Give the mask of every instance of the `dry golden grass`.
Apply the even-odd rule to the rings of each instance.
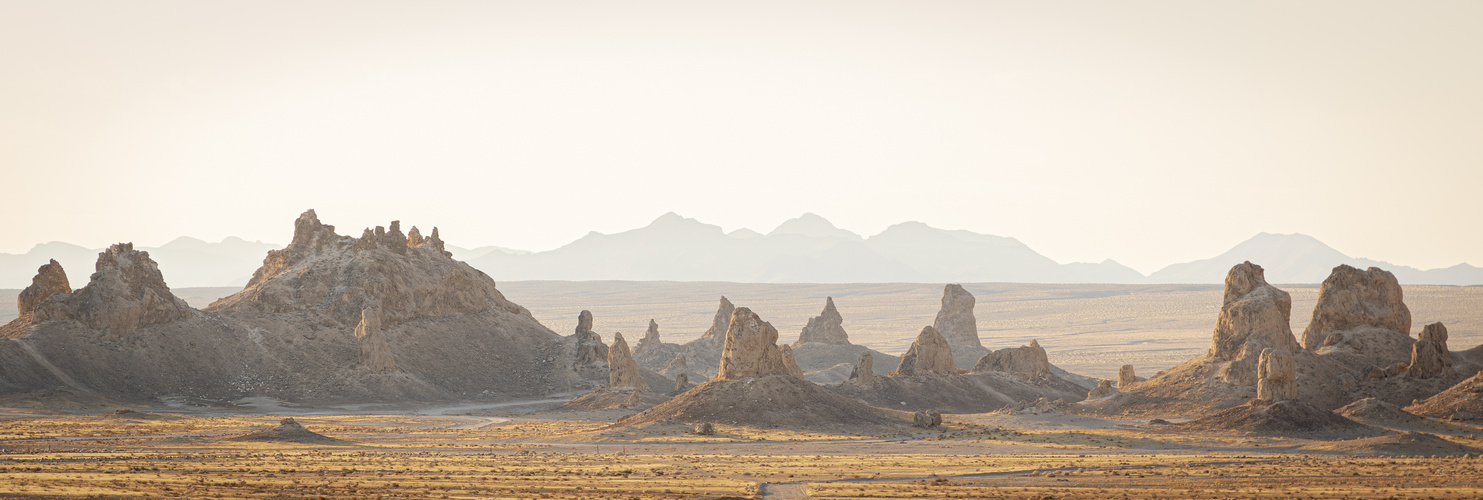
[[[717,436],[697,437],[678,425],[616,429],[601,421],[460,416],[359,415],[301,415],[294,418],[310,430],[352,443],[343,445],[237,442],[225,439],[276,424],[279,417],[257,416],[34,416],[0,420],[0,497],[355,498],[699,498],[726,496],[785,498],[1162,498],[1476,498],[1483,494],[1483,461],[1476,458],[1388,458],[1290,454],[1303,440],[1146,434],[1130,427],[1041,430],[1015,430],[953,418],[940,430],[905,429],[888,435],[837,435],[719,426]]]

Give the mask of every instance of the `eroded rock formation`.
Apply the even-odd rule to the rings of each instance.
[[[607,360],[609,371],[609,387],[615,389],[632,389],[646,392],[650,388],[643,378],[638,365],[633,358],[628,345],[621,333],[615,333],[612,346],[608,350]]]
[[[1411,323],[1411,315],[1403,300],[1402,288],[1392,273],[1373,267],[1365,271],[1346,265],[1341,265],[1334,268],[1331,274],[1323,283],[1320,289],[1318,301],[1309,324],[1302,334],[1302,347],[1311,350],[1317,350],[1326,344],[1333,345],[1341,341],[1326,342],[1331,335],[1338,334],[1342,337],[1348,332],[1369,328],[1377,328],[1409,335]]]
[[[1137,381],[1133,365],[1124,365],[1119,369],[1118,376],[1118,389],[1127,388]]]
[[[578,324],[571,339],[572,351],[572,369],[586,379],[601,378],[607,378],[606,370],[608,366],[609,348],[602,340],[600,335],[593,331],[593,317],[590,311],[583,310],[579,313]]]
[[[73,293],[61,295],[46,293],[65,287],[65,275],[59,276],[62,268],[49,264],[41,269],[47,276],[37,276],[45,283],[38,289],[35,280],[29,290],[36,288],[29,300],[41,299],[31,309],[33,322],[69,319],[76,320],[109,336],[117,337],[131,334],[143,326],[171,321],[191,316],[192,309],[183,301],[172,294],[156,264],[145,251],[135,251],[131,243],[118,243],[99,254],[96,269],[87,285]]]
[[[820,315],[809,319],[802,331],[798,340],[795,345],[806,343],[819,343],[841,345],[850,345],[847,333],[842,326],[842,316],[837,310],[831,296],[826,298],[826,304]]]
[[[789,373],[801,379],[803,378],[803,372],[797,363],[791,346],[784,344],[778,347],[785,367]]]
[[[1248,261],[1235,266],[1228,272],[1222,306],[1213,335],[1209,355],[1221,360],[1230,360],[1239,357],[1243,350],[1256,355],[1261,349],[1248,349],[1246,343],[1256,342],[1265,347],[1292,352],[1300,348],[1290,329],[1291,298],[1289,294],[1270,285],[1264,280],[1264,269]]]
[[[961,345],[981,347],[974,314],[975,298],[960,285],[956,284],[950,284],[945,286],[940,309],[934,321],[933,327],[952,345]]]
[[[645,336],[641,338],[634,350],[635,355],[649,352],[661,348],[663,343],[660,339],[657,322],[651,318]]]
[[[20,292],[17,299],[18,317],[29,320],[37,308],[47,299],[57,294],[69,295],[72,291],[66,274],[61,265],[55,260],[50,260],[48,264],[39,267],[36,275],[33,279],[32,284]]]
[[[686,390],[689,383],[688,374],[681,371],[675,378],[675,386],[672,394],[678,394]]]
[[[873,356],[869,350],[862,350],[856,362],[853,367],[849,378],[849,382],[861,385],[866,385],[874,378],[873,367]]]
[[[1087,399],[1093,399],[1111,396],[1118,393],[1118,389],[1114,388],[1110,380],[1101,380],[1096,387],[1090,390],[1087,395]]]
[[[529,317],[527,310],[506,300],[488,276],[462,262],[453,260],[435,227],[429,237],[424,238],[414,229],[415,237],[403,236],[398,222],[392,222],[390,232],[380,227],[365,230],[360,238],[337,235],[332,225],[322,224],[312,209],[297,218],[292,242],[285,249],[270,251],[243,291],[215,302],[208,310],[216,312],[250,312],[283,313],[301,311],[326,315],[347,324],[359,321],[362,309],[376,307],[384,324],[393,325],[421,317],[483,312],[491,309]]]
[[[921,428],[932,428],[939,427],[943,421],[940,413],[933,410],[927,410],[920,412],[913,412],[913,426]]]
[[[1029,345],[1012,348],[1006,348],[991,352],[979,359],[972,370],[974,372],[985,372],[994,371],[1012,374],[1029,379],[1036,379],[1041,378],[1049,374],[1049,364],[1047,355],[1045,351],[1036,340],[1032,340]]]
[[[382,332],[380,318],[378,311],[372,307],[362,310],[362,318],[354,332],[358,349],[358,366],[373,373],[394,373],[397,369],[393,356]]]
[[[720,298],[718,310],[713,317],[713,323],[701,337],[701,339],[724,339],[728,331],[736,307],[724,296]]]
[[[1408,376],[1415,378],[1455,378],[1458,374],[1454,371],[1452,355],[1447,345],[1448,334],[1445,326],[1441,322],[1426,325],[1413,345],[1411,359],[1406,372]]]
[[[931,374],[950,374],[956,372],[953,363],[951,347],[946,339],[932,326],[927,326],[922,331],[902,359],[896,370],[890,376],[911,376]]]
[[[1267,348],[1260,353],[1258,368],[1257,395],[1258,400],[1273,402],[1298,398],[1296,380],[1297,368],[1291,352]]]
[[[730,322],[725,332],[724,345],[717,378],[723,380],[732,380],[779,375],[793,375],[783,359],[782,351],[776,344],[778,333],[770,323],[764,321],[747,307],[734,308]],[[723,297],[723,306],[729,304]]]

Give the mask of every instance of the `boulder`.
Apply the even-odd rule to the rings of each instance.
[[[842,316],[837,310],[831,296],[826,298],[826,304],[820,315],[809,319],[802,331],[798,340],[794,345],[809,343],[819,343],[841,345],[850,345],[847,333],[842,326]]]
[[[874,376],[873,369],[873,356],[869,350],[862,350],[853,368],[849,377],[849,382],[860,385],[868,385]]]
[[[932,428],[939,427],[942,422],[941,414],[932,410],[928,410],[920,412],[913,412],[913,426],[921,428]]]
[[[1258,400],[1271,402],[1297,399],[1297,389],[1296,380],[1297,368],[1291,352],[1267,348],[1261,352],[1258,367],[1257,396]]]
[[[932,326],[926,326],[903,357],[898,367],[890,376],[911,376],[931,374],[949,374],[957,372],[953,365],[951,346],[943,336]]]
[[[951,345],[957,345],[981,347],[974,314],[975,298],[960,285],[956,284],[950,284],[945,286],[940,309],[934,321],[933,326]]]
[[[1411,326],[1411,315],[1403,300],[1402,289],[1393,273],[1372,267],[1364,272],[1345,264],[1333,268],[1330,276],[1323,282],[1311,320],[1302,335],[1302,347],[1311,350],[1316,350],[1323,346],[1327,337],[1336,332],[1344,332],[1367,327],[1378,328],[1408,334]]]
[[[358,366],[373,373],[385,374],[392,373],[397,370],[393,356],[382,332],[379,312],[373,308],[367,308],[362,311],[362,318],[354,332],[358,349]]]
[[[1118,393],[1118,389],[1114,388],[1110,380],[1101,380],[1096,387],[1090,390],[1087,395],[1087,399],[1091,399],[1102,398],[1114,395]]]
[[[1418,378],[1456,378],[1457,374],[1453,367],[1453,359],[1447,344],[1448,333],[1445,326],[1441,322],[1426,325],[1413,345],[1411,359],[1406,373],[1409,377]]]
[[[801,369],[797,363],[791,346],[784,344],[779,347],[784,366],[788,371],[791,374],[801,379],[805,377]]]
[[[1233,360],[1245,354],[1258,354],[1261,348],[1270,348],[1292,352],[1298,351],[1299,346],[1290,329],[1291,298],[1289,294],[1270,285],[1265,281],[1263,268],[1248,261],[1233,266],[1226,278],[1224,297],[1208,354],[1218,360]],[[1248,349],[1247,344],[1254,342],[1258,345]]]
[[[735,308],[730,322],[725,332],[724,345],[717,378],[721,380],[732,380],[779,375],[792,375],[793,371],[785,363],[782,352],[776,344],[778,333],[770,323],[764,321],[747,307]]]
[[[149,256],[148,252],[134,250],[132,243],[118,243],[100,253],[89,283],[81,289],[69,294],[40,296],[50,291],[63,289],[65,278],[59,275],[61,266],[43,266],[46,276],[37,276],[45,282],[28,300],[42,299],[32,309],[33,322],[69,319],[76,320],[111,337],[126,336],[144,326],[172,321],[189,317],[193,311],[185,302],[172,294],[156,264]]]
[[[715,434],[715,429],[713,423],[706,422],[696,425],[694,433],[698,435],[710,436]]]
[[[1137,378],[1135,374],[1133,365],[1124,365],[1119,369],[1118,376],[1118,389],[1126,388],[1137,382]]]
[[[609,387],[615,389],[632,389],[638,391],[646,391],[650,388],[645,381],[636,362],[633,358],[628,345],[621,333],[614,333],[613,345],[608,349],[607,361],[609,370]]]
[[[1012,374],[1028,379],[1037,379],[1042,378],[1049,374],[1049,364],[1047,355],[1045,351],[1036,340],[1032,340],[1029,345],[1013,348],[1006,348],[991,352],[983,356],[975,365],[971,371],[977,373],[993,371]]]

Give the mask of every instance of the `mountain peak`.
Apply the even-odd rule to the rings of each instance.
[[[767,235],[796,234],[817,237],[845,239],[853,241],[862,241],[863,237],[850,231],[839,228],[826,219],[816,214],[806,212],[799,217],[787,220]]]

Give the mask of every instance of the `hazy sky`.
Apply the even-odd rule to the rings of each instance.
[[[446,240],[460,246],[496,245],[536,250],[554,248],[590,231],[611,232],[642,226],[668,210],[732,229],[766,230],[806,211],[868,236],[902,220],[1015,237],[1058,262],[1116,260],[1146,273],[1170,263],[1212,256],[1259,232],[1306,232],[1349,254],[1426,268],[1483,262],[1483,90],[1483,2],[1103,2],[612,2],[120,2],[0,1],[0,212],[6,215],[0,252],[22,253],[38,242],[57,240],[98,247],[118,240],[156,246],[182,234],[213,240],[232,235],[286,244],[295,215],[311,207],[344,234],[399,218],[405,225],[440,226]]]

